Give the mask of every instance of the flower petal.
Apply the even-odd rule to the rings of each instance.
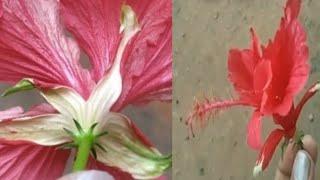
[[[114,69],[113,69],[108,72],[108,73],[97,85],[92,92],[91,96],[90,97],[87,102],[86,108],[90,113],[88,118],[87,116],[87,119],[91,119],[96,122],[103,120],[102,117],[106,115],[110,110],[111,106],[116,102],[119,97],[121,93],[122,87],[122,81],[119,69],[118,70]]]
[[[141,31],[130,41],[122,58],[122,62],[121,73],[123,77],[123,89],[121,97],[113,108],[114,111],[118,111],[123,108],[126,104],[144,102],[152,100],[170,100],[172,89],[172,46],[171,42],[172,38],[171,1],[167,0],[155,1],[157,0],[125,1],[115,1],[111,0],[90,2],[83,0],[76,1],[66,0],[62,0],[62,13],[68,28],[75,36],[80,45],[89,55],[91,63],[93,66],[93,74],[96,81],[100,80],[111,67],[112,62],[115,61],[116,54],[121,37],[120,31],[121,3],[128,4],[138,16],[138,21],[141,26]]]
[[[20,179],[37,180],[42,179],[51,180],[55,180],[63,174],[70,151],[58,149],[55,147],[45,147],[28,143],[16,143],[12,144],[9,142],[1,141],[0,146],[0,177],[4,179]]]
[[[29,111],[25,113],[23,108],[19,106],[0,111],[0,122],[2,121],[14,119],[27,117],[36,116],[44,114],[54,114],[55,112],[55,110],[49,105],[44,103],[42,104],[31,107]]]
[[[71,141],[70,137],[68,135],[63,128],[70,129],[68,130],[73,130],[73,125],[71,120],[66,120],[62,115],[53,114],[49,115],[41,115],[33,117],[27,117],[16,119],[9,120],[0,122],[0,139],[4,139],[8,141],[27,141],[32,142],[36,144],[49,146],[62,144]]]
[[[284,135],[283,130],[277,129],[273,131],[272,131],[270,135],[268,137],[260,152],[259,156],[253,171],[253,175],[256,176],[264,170],[265,170],[271,160],[276,148],[283,136]]]
[[[58,8],[58,0],[21,0],[17,1],[3,0],[2,2],[3,14],[1,18],[0,31],[0,52],[0,80],[6,82],[15,83],[24,78],[30,78],[34,80],[36,85],[41,87],[48,88],[54,87],[58,85],[64,85],[73,88],[78,91],[81,95],[86,96],[89,92],[92,84],[90,74],[79,65],[79,50],[73,40],[65,36],[59,21]]]
[[[309,68],[308,59],[309,53],[307,44],[306,33],[297,18],[301,1],[294,0],[290,0],[287,4],[285,17],[281,19],[281,23],[273,41],[270,41],[268,45],[264,50],[264,58],[270,60],[271,64],[273,77],[270,88],[267,91],[268,95],[268,99],[265,107],[266,111],[281,114],[279,115],[285,116],[289,112],[291,105],[290,100],[292,103],[294,97],[302,90],[309,76]]]
[[[129,41],[140,29],[139,25],[136,18],[135,14],[130,6],[122,5],[122,11],[121,24],[120,31],[123,31],[123,36],[119,45],[117,53],[114,62],[107,75],[101,80],[93,91],[87,103],[87,108],[90,113],[89,117],[86,119],[92,119],[95,121],[101,121],[103,116],[109,111],[112,105],[116,102],[120,95],[122,90],[122,80],[120,72],[120,65],[123,53]]]
[[[83,125],[90,123],[91,122],[85,122],[90,120],[85,119],[86,109],[85,110],[86,104],[86,103],[84,99],[76,92],[72,89],[65,87],[60,87],[54,89],[48,90],[41,93],[43,97],[47,100],[47,102],[63,115],[67,117],[72,121],[72,119],[78,120],[80,124]]]
[[[73,34],[80,45],[88,55],[93,68],[92,74],[96,81],[98,81],[104,76],[106,71],[110,68],[115,57],[118,46],[120,42],[121,36],[119,32],[120,26],[121,5],[124,2],[120,0],[116,1],[112,0],[97,0],[93,1],[83,0],[60,0],[61,4],[61,10],[62,16],[69,31]]]
[[[253,29],[251,29],[252,45],[251,49],[246,49],[242,50],[236,49],[231,49],[229,52],[228,63],[228,67],[229,79],[233,84],[238,93],[243,96],[252,94],[253,91],[254,93],[254,77],[255,69],[261,58],[259,54],[260,54],[259,47],[260,46],[259,41]]]
[[[261,92],[265,90],[269,85],[272,79],[272,72],[271,65],[270,61],[266,60],[262,60],[264,61],[259,62],[255,68],[253,76],[254,90],[255,90],[257,94],[257,92]]]
[[[299,12],[300,12],[301,4],[301,0],[288,0],[285,7],[285,17],[287,21],[291,21],[290,20],[298,18]]]
[[[262,116],[259,111],[255,111],[252,116],[247,126],[247,142],[250,147],[256,150],[258,150],[262,147],[261,132],[261,125],[262,127],[261,120]]]
[[[0,111],[0,119],[1,121],[4,120],[12,119],[22,117],[23,115],[24,110],[23,109],[22,107],[18,106],[19,107],[15,107],[2,111]]]
[[[172,1],[168,0],[141,0],[138,2],[134,0],[127,0],[126,2],[134,11],[137,15],[139,24],[141,25],[141,31],[135,36],[127,47],[123,57],[121,71],[123,78],[123,88],[122,93],[117,103],[113,108],[114,110],[118,110],[129,104],[133,104],[144,103],[155,100],[161,100],[166,101],[171,100],[172,90]]]
[[[97,128],[99,132],[108,131],[108,135],[100,137],[101,138],[97,141],[106,149],[106,153],[102,150],[97,148],[97,157],[98,161],[102,162],[109,166],[119,168],[124,171],[130,173],[134,178],[141,179],[151,179],[160,176],[165,170],[171,166],[171,156],[163,156],[154,148],[149,145],[141,135],[133,125],[131,121],[124,116],[120,114],[110,113],[106,119],[103,124],[99,124]]]

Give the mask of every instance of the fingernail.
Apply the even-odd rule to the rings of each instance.
[[[309,158],[305,151],[300,150],[297,154],[295,159],[293,167],[293,171],[292,176],[293,176],[293,180],[308,180],[309,175],[309,171],[311,163]]]

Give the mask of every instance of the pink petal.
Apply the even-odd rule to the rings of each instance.
[[[267,168],[268,165],[272,158],[276,148],[283,136],[284,135],[282,130],[278,129],[275,130],[271,132],[271,133],[268,137],[260,152],[258,159],[256,163],[256,166],[254,170],[254,175],[256,175]]]
[[[17,179],[40,180],[38,179],[55,180],[63,174],[68,156],[69,158],[70,151],[62,150],[57,150],[56,147],[45,147],[32,144],[24,143],[18,143],[12,144],[9,142],[4,142],[2,141],[0,145],[0,177],[7,179]]]
[[[0,111],[0,121],[5,120],[11,119],[18,118],[23,116],[23,113],[24,111],[22,107],[18,106],[19,107],[15,107],[2,111]]]
[[[137,14],[139,23],[141,26],[141,30],[131,42],[128,46],[122,62],[123,86],[122,94],[114,109],[118,109],[127,104],[132,104],[143,103],[154,100],[171,100],[172,88],[172,1],[168,0],[140,0],[138,3],[134,0],[128,0],[127,2]]]
[[[132,7],[138,17],[138,21],[141,27],[141,31],[132,39],[127,47],[122,60],[122,66],[123,86],[122,95],[113,109],[117,111],[124,107],[127,104],[147,102],[151,100],[171,100],[172,84],[172,42],[171,1],[167,0],[155,1],[157,0],[125,1],[114,1],[112,0],[91,2],[83,0],[76,1],[66,0],[62,0],[62,13],[68,28],[75,36],[82,48],[88,53],[93,69],[92,73],[96,81],[100,79],[104,76],[106,71],[110,68],[115,56],[121,36],[119,33],[120,27],[120,10],[122,3],[127,4]]]
[[[24,78],[32,78],[38,86],[45,88],[49,88],[61,85],[72,87],[85,97],[88,96],[90,89],[92,85],[91,78],[88,72],[81,67],[78,61],[80,52],[73,39],[65,37],[63,29],[59,22],[58,5],[56,0],[20,0],[18,1],[2,0],[3,16],[1,17],[0,32],[0,80],[6,82],[14,83]]]
[[[56,112],[54,108],[48,104],[44,103],[42,104],[41,104],[31,107],[29,111],[26,112],[25,113],[23,108],[19,106],[17,107],[10,108],[2,111],[0,111],[0,122],[6,120],[10,120],[14,119],[27,117],[36,116],[44,114],[51,114]]]
[[[97,82],[104,76],[106,71],[110,68],[114,59],[121,37],[119,32],[120,26],[120,12],[123,1],[119,0],[118,1],[112,0],[98,0],[94,1],[82,0],[60,0],[61,4],[61,10],[63,18],[68,29],[75,37],[80,45],[88,55],[93,69],[92,73],[95,80]]]
[[[36,105],[31,107],[27,113],[26,111],[26,115],[29,116],[35,116],[43,114],[52,114],[57,112],[55,108],[50,105],[46,103],[41,103],[43,104]]]
[[[261,130],[262,124],[261,120],[262,116],[259,111],[255,111],[252,116],[247,126],[247,142],[250,147],[256,150],[258,150],[262,147],[261,132],[262,134]]]

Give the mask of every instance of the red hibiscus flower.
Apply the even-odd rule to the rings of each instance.
[[[143,179],[156,178],[171,166],[171,156],[164,156],[152,146],[130,119],[119,112],[128,104],[141,104],[156,100],[165,101],[171,101],[172,81],[172,42],[171,0],[142,0],[138,1],[130,0],[95,0],[91,1],[83,0],[2,0],[0,18],[0,81],[7,83],[17,83],[3,94],[8,95],[18,91],[36,88],[48,103],[36,106],[25,112],[19,107],[0,112],[0,177],[7,179],[56,179],[63,174],[71,150],[60,149],[61,146],[66,147],[77,148],[77,152],[73,168],[75,171],[90,168],[106,170],[117,179],[129,179],[136,178]],[[88,55],[91,67],[87,70],[80,65],[80,47]],[[67,36],[62,23],[66,26],[74,37]]]
[[[193,126],[195,119],[199,119],[203,125],[205,116],[210,113],[215,113],[219,110],[238,105],[250,106],[254,111],[250,120],[247,126],[247,142],[250,147],[260,151],[260,153],[255,170],[255,174],[259,171],[264,170],[267,166],[273,154],[276,147],[282,138],[292,138],[295,133],[296,127],[296,122],[303,106],[308,99],[313,96],[320,86],[317,84],[311,87],[296,108],[294,105],[294,99],[298,93],[302,90],[305,85],[309,75],[308,52],[308,48],[306,42],[306,34],[298,19],[301,4],[301,0],[288,0],[284,12],[284,17],[281,18],[280,26],[273,40],[270,40],[267,46],[262,46],[259,41],[253,29],[251,29],[252,40],[251,47],[243,50],[237,49],[231,49],[229,53],[228,64],[229,79],[233,85],[240,98],[227,101],[213,101],[208,100],[203,103],[196,103],[194,110],[188,118],[187,122],[193,134]],[[262,145],[261,138],[261,120],[263,116],[273,116],[275,123],[281,126],[279,129],[273,131],[267,139],[264,145]]]

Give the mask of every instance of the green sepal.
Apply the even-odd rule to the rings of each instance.
[[[25,91],[31,90],[35,88],[35,87],[31,81],[31,80],[26,79],[22,79],[22,80],[18,82],[18,83],[11,87],[5,90],[1,95],[3,97],[16,93],[16,92]]]
[[[98,138],[109,134],[109,132],[107,131],[105,131],[96,135],[96,138]]]
[[[76,135],[70,130],[66,128],[63,128],[63,130],[73,138],[76,138]]]
[[[91,153],[95,160],[96,158],[97,160],[97,154],[95,149],[93,148],[91,148]]]
[[[76,146],[78,145],[72,142],[69,143],[66,143],[61,145],[56,148],[61,149],[70,149],[78,147]]]
[[[99,124],[97,122],[93,124],[90,128],[90,133],[92,133],[97,125]]]
[[[296,145],[300,148],[298,149],[303,149],[303,144],[302,140],[305,134],[304,133],[301,129],[300,131],[296,132],[294,138],[295,145]]]
[[[284,154],[289,143],[289,140],[287,139],[285,139],[281,146],[281,159],[285,158],[284,157]]]
[[[77,120],[73,119],[73,120],[75,124],[77,129],[81,134],[84,133],[84,132],[81,126]]]
[[[102,146],[98,143],[93,144],[102,150],[102,151],[107,152],[107,150]]]

